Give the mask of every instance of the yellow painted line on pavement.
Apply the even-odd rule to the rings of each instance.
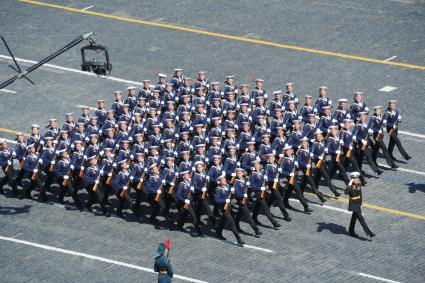
[[[31,0],[17,0],[20,2],[41,6],[59,9],[71,12],[96,16],[111,19],[157,27],[193,33],[212,37],[221,38],[244,42],[267,46],[315,54],[325,55],[347,59],[362,61],[408,68],[412,69],[425,70],[425,66],[411,64],[392,61],[387,61],[379,59],[365,57],[345,54],[329,51],[285,44],[263,40],[254,39],[250,38],[204,30],[189,27],[181,26],[165,23],[161,23],[126,17],[114,15],[88,10],[83,10],[60,5]]]
[[[425,216],[412,213],[384,207],[368,203],[363,202],[362,206],[371,209],[378,211],[396,215],[409,217],[412,218],[420,220],[425,220]],[[334,197],[330,197],[327,199],[342,203],[348,203],[349,199],[344,197],[340,197],[336,198]],[[306,192],[305,194],[312,195],[312,196],[315,194]]]
[[[16,135],[16,134],[21,133],[21,132],[5,128],[1,128],[0,126],[0,132],[3,132]],[[31,135],[24,133],[24,136],[28,137]]]

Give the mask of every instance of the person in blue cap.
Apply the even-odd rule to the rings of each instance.
[[[157,249],[158,256],[155,258],[154,271],[159,273],[158,274],[158,283],[168,283],[172,282],[173,274],[173,270],[170,259],[165,255],[166,249],[166,247],[164,243],[160,243]]]

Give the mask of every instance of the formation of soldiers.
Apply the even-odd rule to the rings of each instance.
[[[83,107],[81,116],[75,118],[73,113],[66,113],[66,123],[59,129],[56,119],[51,119],[43,136],[37,124],[31,125],[31,134],[26,140],[23,134],[18,134],[16,148],[12,151],[6,142],[1,142],[0,163],[5,174],[0,185],[9,184],[15,195],[30,198],[32,190],[38,190],[40,201],[45,202],[52,183],[56,181],[59,186],[58,201],[63,204],[65,196],[71,196],[79,209],[92,210],[93,204],[98,203],[104,215],[109,216],[109,197],[113,194],[119,200],[114,212],[121,217],[124,209],[131,209],[138,217],[145,201],[152,207],[150,218],[151,224],[160,225],[156,217],[161,213],[172,229],[182,230],[188,216],[194,224],[194,233],[202,237],[206,226],[201,220],[202,214],[207,216],[218,238],[224,239],[222,232],[227,222],[240,245],[245,244],[240,235],[240,220],[248,221],[257,238],[261,235],[258,213],[264,213],[276,231],[281,226],[270,212],[270,205],[278,205],[285,221],[292,221],[287,210],[292,208],[287,200],[293,192],[307,214],[312,212],[303,195],[306,186],[324,203],[326,199],[319,189],[322,178],[335,197],[341,196],[332,181],[337,175],[349,186],[351,181],[346,171],[355,171],[361,173],[358,177],[363,187],[367,183],[362,170],[364,160],[377,175],[383,174],[376,162],[381,150],[389,166],[396,168],[393,152],[395,145],[406,160],[411,158],[403,148],[398,137],[398,128],[401,120],[396,101],[390,100],[386,110],[376,105],[371,112],[366,105],[363,92],[355,92],[352,103],[340,98],[335,106],[328,96],[326,87],[320,87],[318,98],[306,95],[302,101],[296,96],[293,83],[286,83],[286,91],[275,91],[270,95],[263,87],[263,80],[257,78],[253,90],[246,84],[236,85],[234,76],[228,76],[223,86],[218,82],[208,82],[205,72],[199,71],[196,81],[184,76],[181,69],[176,69],[173,78],[168,83],[166,74],[159,74],[159,81],[155,87],[146,79],[143,88],[137,92],[136,87],[128,87],[128,94],[124,97],[121,91],[115,91],[113,105],[108,110],[104,100],[98,100],[98,108],[93,114],[88,107]],[[83,188],[88,192],[88,200],[83,204],[79,196]],[[30,180],[21,192],[23,178]],[[384,134],[389,135],[389,145],[384,144]]]

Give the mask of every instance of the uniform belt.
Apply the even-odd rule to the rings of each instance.
[[[159,271],[159,274],[162,275],[168,274],[167,270],[165,269],[163,269]]]
[[[361,198],[360,196],[354,196],[356,197],[352,197],[349,199],[353,200],[357,200]]]

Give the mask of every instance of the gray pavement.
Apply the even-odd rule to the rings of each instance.
[[[155,229],[142,218],[138,223],[130,214],[124,220],[114,217],[107,219],[91,213],[66,209],[56,204],[52,205],[0,196],[0,236],[10,237],[152,268],[157,243],[171,237],[173,246],[173,265],[177,274],[210,282],[380,282],[358,275],[364,273],[400,282],[423,282],[425,278],[423,234],[425,230],[424,220],[397,215],[397,210],[425,216],[425,177],[424,152],[425,138],[400,134],[403,143],[413,158],[406,163],[399,161],[400,167],[411,171],[387,171],[379,178],[371,178],[364,190],[365,202],[392,210],[364,209],[366,221],[377,235],[372,242],[353,239],[344,234],[351,215],[327,208],[314,207],[313,215],[291,212],[293,221],[289,223],[279,220],[284,226],[280,231],[263,228],[264,235],[259,239],[245,235],[246,244],[274,251],[271,253],[237,246],[212,239],[199,239],[180,232]],[[248,82],[250,77],[264,77],[266,89],[270,92],[290,81],[295,83],[298,97],[308,94],[316,96],[318,85],[327,85],[334,101],[342,97],[350,98],[353,91],[360,90],[366,93],[368,105],[386,104],[387,99],[398,99],[403,118],[402,131],[425,135],[423,104],[424,71],[264,46],[126,22],[6,0],[0,3],[0,30],[19,59],[39,60],[86,30],[96,31],[98,42],[109,47],[113,65],[113,76],[138,82],[146,78],[156,81],[155,71],[171,74],[173,67],[182,67],[191,77],[200,69],[207,71],[209,79],[222,81],[227,74],[238,74],[238,82]],[[57,4],[80,9],[93,5],[90,10],[116,15],[188,26],[212,31],[360,56],[382,59],[397,56],[394,61],[425,66],[424,12],[425,2],[412,0],[340,1],[302,1],[210,1],[200,4],[196,1],[157,1],[153,2],[125,1],[50,1]],[[65,112],[78,111],[77,104],[95,105],[97,99],[104,98],[110,104],[114,90],[125,90],[126,84],[43,67],[29,76],[37,83],[35,87],[22,80],[8,87],[18,94],[0,92],[0,127],[28,132],[33,121],[46,126],[49,118],[56,117],[62,124]],[[0,240],[2,282],[66,282],[155,281],[155,274]],[[79,69],[79,49],[75,48],[50,63],[65,67]],[[10,60],[0,59],[0,82],[11,76]],[[346,210],[346,204],[330,200],[325,205]],[[387,85],[398,88],[388,93],[378,90]],[[0,132],[0,137],[13,138],[11,134]],[[0,55],[8,55],[4,47],[0,45]],[[225,236],[232,240],[232,236],[227,230]],[[321,187],[322,192],[329,193],[326,187]],[[313,201],[318,200],[313,196],[306,196]],[[280,216],[275,207],[273,213]]]

